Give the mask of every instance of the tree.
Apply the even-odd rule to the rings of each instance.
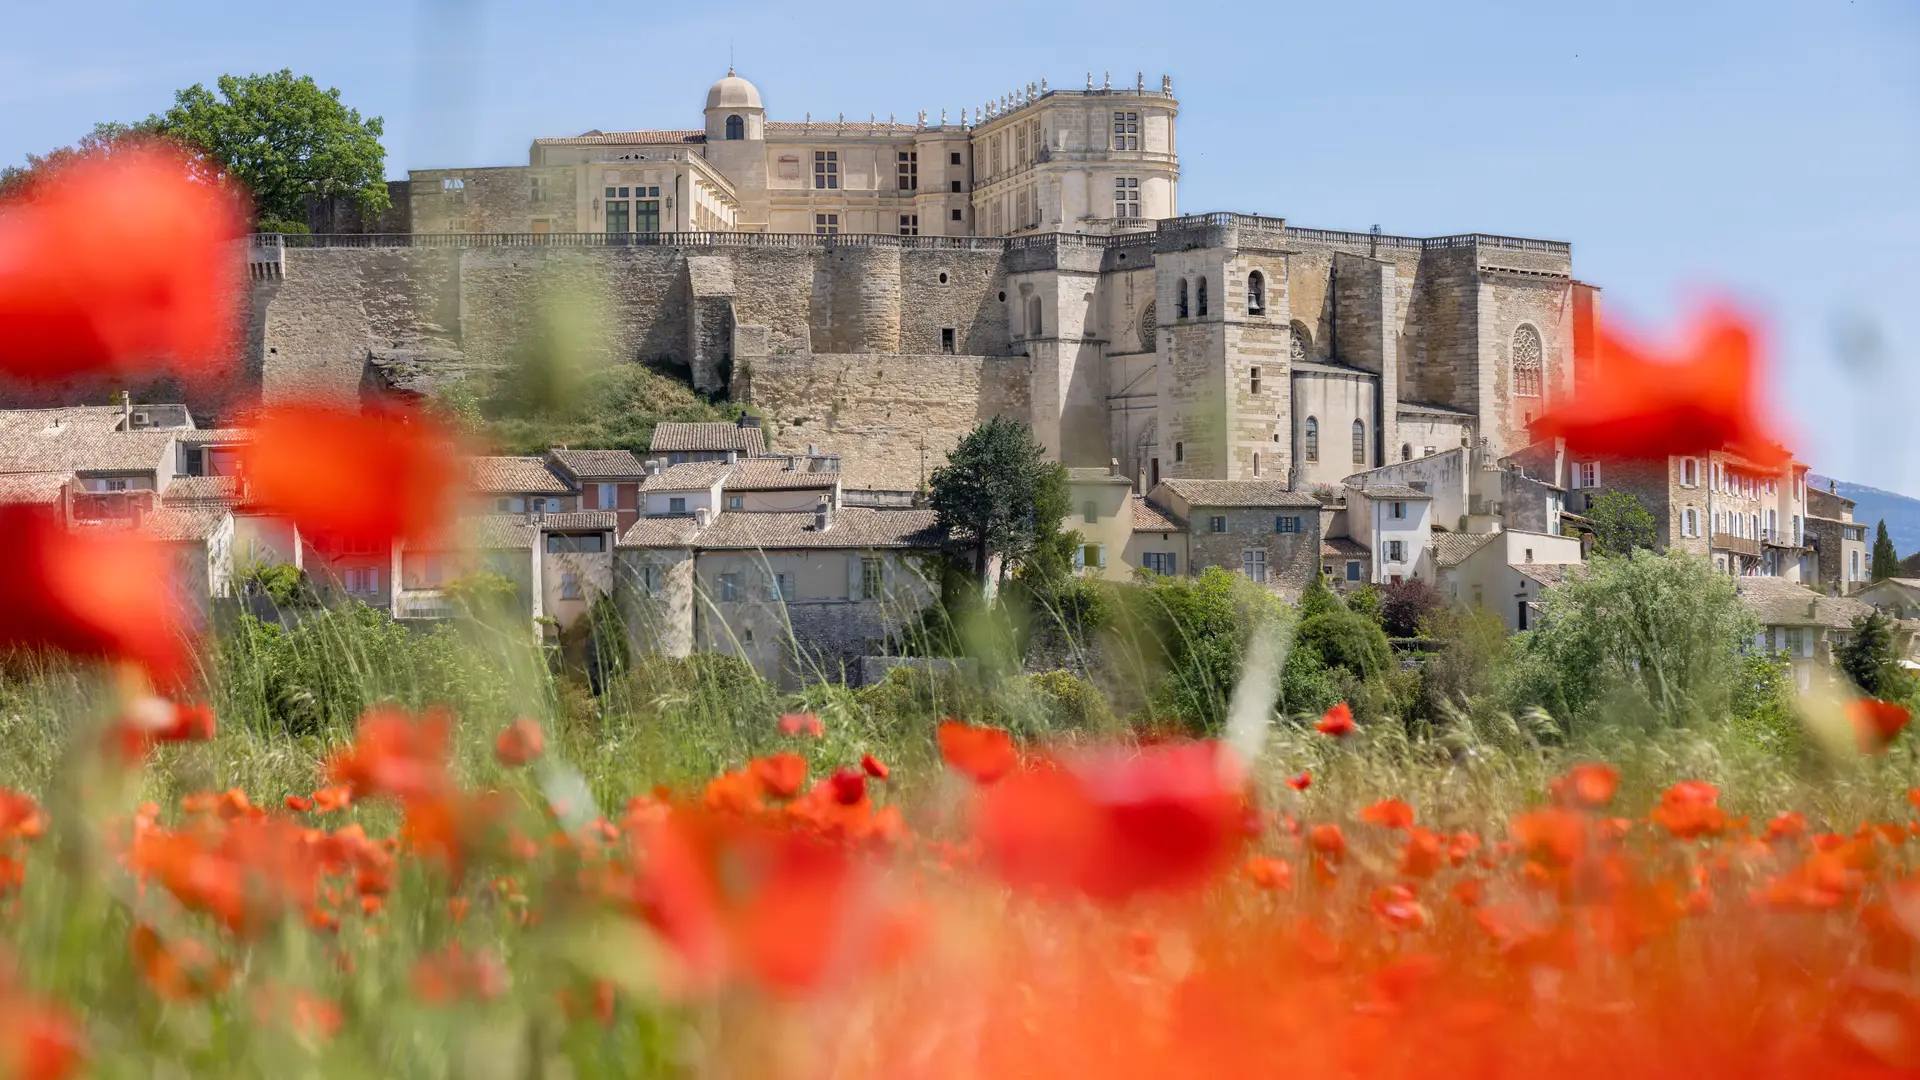
[[[1285,618],[1285,607],[1273,593],[1218,566],[1208,568],[1196,578],[1156,578],[1143,586],[1145,605],[1152,618],[1152,638],[1166,654],[1166,673],[1153,693],[1154,704],[1159,713],[1185,719],[1199,732],[1216,733],[1225,725],[1229,703],[1255,628]]]
[[[66,167],[84,158],[109,157],[159,137],[143,126],[114,123],[99,123],[74,146],[57,148],[43,155],[28,154],[26,165],[0,167],[0,199],[21,194]]]
[[[1835,663],[1863,693],[1876,698],[1896,698],[1902,696],[1905,680],[1897,662],[1900,658],[1895,624],[1889,616],[1876,609],[1854,619],[1850,636],[1835,649]]]
[[[1392,663],[1391,647],[1382,629],[1362,614],[1341,610],[1311,616],[1301,621],[1295,641],[1296,650],[1309,651],[1328,667],[1343,669],[1362,681],[1376,678],[1386,672]]]
[[[1737,595],[1736,582],[1700,557],[1676,551],[1659,554],[1643,550],[1626,557],[1596,557],[1585,574],[1575,576],[1545,594],[1545,612],[1538,628],[1515,639],[1518,660],[1510,680],[1510,705],[1545,707],[1564,724],[1576,724],[1600,707],[1634,703],[1668,723],[1725,716],[1731,705],[1743,647],[1751,641],[1759,626]]]
[[[1339,597],[1327,583],[1325,575],[1313,574],[1298,603],[1299,613],[1302,619],[1333,611],[1344,610],[1345,606]]]
[[[166,113],[150,117],[139,126],[201,149],[251,192],[259,219],[305,222],[308,199],[353,198],[364,218],[374,218],[389,207],[384,171],[383,122],[378,116],[365,119],[341,102],[338,89],[321,90],[310,76],[297,76],[285,69],[275,73],[243,76],[223,75],[216,81],[217,94],[198,83],[177,93],[174,104]]]
[[[1875,539],[1870,558],[1870,581],[1879,581],[1900,574],[1900,561],[1883,518],[1878,523]]]
[[[1657,540],[1657,526],[1652,515],[1635,495],[1621,491],[1608,491],[1595,500],[1586,515],[1593,523],[1596,539],[1596,550],[1599,554],[1625,556],[1638,549],[1652,550]]]
[[[968,434],[931,478],[930,503],[950,541],[973,557],[975,580],[985,587],[992,558],[1001,557],[1000,577],[1038,557],[1057,558],[1068,543],[1059,527],[1069,510],[1070,499],[1064,466],[1045,460],[1044,452],[1024,423],[997,415]]]
[[[1390,583],[1382,588],[1381,621],[1386,634],[1391,637],[1411,638],[1423,633],[1423,624],[1435,614],[1446,609],[1447,601],[1426,581],[1416,578],[1411,578],[1397,583]]]

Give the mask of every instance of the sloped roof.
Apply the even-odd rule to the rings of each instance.
[[[1372,552],[1366,545],[1349,537],[1332,537],[1323,539],[1321,545],[1321,556],[1326,557],[1353,558],[1371,558]]]
[[[58,501],[62,489],[72,478],[72,473],[56,471],[0,474],[0,503],[20,503],[51,504]]]
[[[468,487],[473,491],[486,494],[568,494],[573,492],[573,487],[550,469],[544,459],[535,457],[482,457],[468,458]]]
[[[1161,481],[1162,485],[1196,506],[1248,506],[1319,507],[1321,502],[1310,493],[1290,491],[1282,481],[1242,481],[1180,478]]]
[[[629,450],[571,450],[557,449],[550,451],[551,458],[576,479],[587,481],[637,479],[645,476],[644,464]]]
[[[83,406],[54,409],[0,410],[0,464],[17,471],[135,472],[157,470],[170,450],[174,437],[185,432],[166,429],[149,429],[130,432],[115,431],[122,415],[119,407]]]
[[[189,543],[203,542],[213,535],[230,516],[230,512],[223,506],[205,505],[188,506],[163,506],[144,516],[139,527],[140,532],[162,542]]]
[[[838,470],[820,471],[793,470],[787,467],[790,459],[783,457],[750,459],[740,462],[727,477],[724,486],[725,490],[776,490],[830,488],[841,478]]]
[[[653,431],[649,449],[651,453],[736,450],[751,457],[764,453],[764,434],[759,427],[745,427],[729,422],[701,422],[695,423],[668,422],[658,424]]]
[[[724,461],[705,461],[701,462],[688,462],[668,467],[657,474],[648,476],[641,484],[640,490],[644,492],[663,491],[687,491],[709,489],[716,482],[723,478],[738,465]]]
[[[704,129],[661,129],[655,130],[605,132],[594,130],[575,137],[555,137],[535,138],[534,145],[541,146],[643,145],[704,143],[706,139]]]
[[[460,519],[451,531],[448,540],[454,549],[486,550],[532,549],[537,532],[523,515],[480,515]]]
[[[253,441],[254,435],[253,429],[245,427],[224,427],[220,428],[201,428],[180,430],[173,433],[182,443],[199,444],[228,444],[247,443]]]
[[[1510,564],[1515,571],[1544,587],[1551,588],[1584,572],[1587,564],[1583,563],[1523,563]]]
[[[1432,496],[1428,493],[1406,485],[1384,484],[1372,485],[1349,485],[1349,490],[1373,499],[1414,500],[1430,500]]]
[[[170,480],[160,499],[165,506],[206,503],[233,506],[244,499],[243,484],[239,476],[178,476]]]
[[[634,548],[689,548],[699,531],[698,521],[690,515],[666,516],[643,517],[636,521],[618,541],[616,546]]]
[[[749,549],[826,548],[865,549],[882,548],[933,549],[942,543],[934,511],[922,509],[845,508],[835,512],[828,530],[816,532],[814,512],[751,513],[747,512],[722,513],[699,536],[695,546],[701,549]]]
[[[1430,539],[1436,565],[1443,568],[1457,566],[1494,539],[1497,533],[1481,533],[1435,532]]]
[[[1737,589],[1741,600],[1747,604],[1761,623],[1768,626],[1822,626],[1832,628],[1849,628],[1855,618],[1873,610],[1869,604],[1856,598],[1823,596],[1799,584],[1772,577],[1755,576],[1738,578]]]
[[[1129,497],[1132,527],[1133,532],[1186,532],[1187,524],[1165,509],[1150,502],[1143,496],[1136,494]]]
[[[545,532],[576,530],[608,530],[617,528],[618,512],[608,510],[595,510],[536,515],[531,518],[532,525]]]

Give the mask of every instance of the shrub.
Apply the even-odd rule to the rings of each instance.
[[[1324,613],[1302,620],[1296,638],[1296,647],[1310,648],[1327,667],[1343,669],[1362,681],[1385,674],[1392,662],[1391,649],[1383,630],[1363,616],[1350,611]]]
[[[1425,622],[1439,612],[1446,610],[1448,605],[1444,597],[1426,581],[1415,578],[1386,585],[1379,590],[1381,600],[1379,620],[1387,636],[1398,638],[1411,638],[1419,635]]]
[[[1048,731],[1105,732],[1117,727],[1117,722],[1103,695],[1093,684],[1062,669],[1026,676],[1025,683],[1040,707],[1040,721]]]

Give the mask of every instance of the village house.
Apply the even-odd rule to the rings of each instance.
[[[1215,565],[1290,596],[1297,596],[1320,569],[1320,500],[1310,494],[1291,491],[1281,480],[1248,480],[1165,479],[1148,492],[1147,500],[1169,518],[1187,522],[1188,576],[1194,576]]]
[[[1581,543],[1577,537],[1515,529],[1505,529],[1490,533],[1437,533],[1432,540],[1437,587],[1452,602],[1490,612],[1501,619],[1509,632],[1525,631],[1537,624],[1533,610],[1544,590],[1562,581],[1569,567],[1583,566]]]
[[[736,422],[663,422],[655,425],[647,456],[660,459],[669,465],[701,461],[728,460],[729,454],[736,458],[758,457],[766,452],[763,433],[757,416],[744,415]]]
[[[1114,581],[1126,581],[1143,566],[1132,551],[1136,522],[1132,479],[1119,473],[1119,464],[1116,459],[1106,468],[1071,468],[1067,470],[1071,510],[1061,528],[1078,533],[1081,541],[1074,554],[1074,565],[1077,572]]]
[[[1742,577],[1737,584],[1740,598],[1762,626],[1752,643],[1755,650],[1776,655],[1790,662],[1797,686],[1803,690],[1810,688],[1821,671],[1833,665],[1834,651],[1850,638],[1855,620],[1873,610],[1870,605],[1855,597],[1822,595],[1804,586],[1777,578],[1757,575]],[[1897,647],[1903,656],[1911,646],[1911,628],[1900,628]]]
[[[1128,499],[1130,527],[1122,560],[1125,567],[1131,572],[1143,571],[1164,576],[1178,576],[1190,567],[1189,527],[1186,521],[1137,494],[1129,494]]]
[[[1862,589],[1870,579],[1869,546],[1865,525],[1854,521],[1855,501],[1839,495],[1830,481],[1828,490],[1822,491],[1815,487],[1808,491],[1806,528],[1813,551],[1813,575],[1806,580],[1833,596],[1850,595]]]

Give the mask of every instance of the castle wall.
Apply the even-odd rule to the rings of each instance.
[[[1496,454],[1508,453],[1531,442],[1526,426],[1529,420],[1545,413],[1556,387],[1571,386],[1573,321],[1571,317],[1569,282],[1563,278],[1486,274],[1481,291],[1483,354],[1488,358],[1491,378],[1483,377],[1481,411],[1483,433],[1489,437]],[[1525,323],[1539,332],[1543,354],[1542,397],[1514,398],[1513,346],[1517,330]]]
[[[820,453],[841,456],[844,487],[911,491],[920,485],[922,447],[927,474],[944,463],[947,455],[967,432],[997,414],[1027,421],[1031,406],[1030,361],[1023,357],[865,354],[775,355],[745,359],[735,367],[734,395],[761,410],[771,451],[797,454],[814,445]]]

